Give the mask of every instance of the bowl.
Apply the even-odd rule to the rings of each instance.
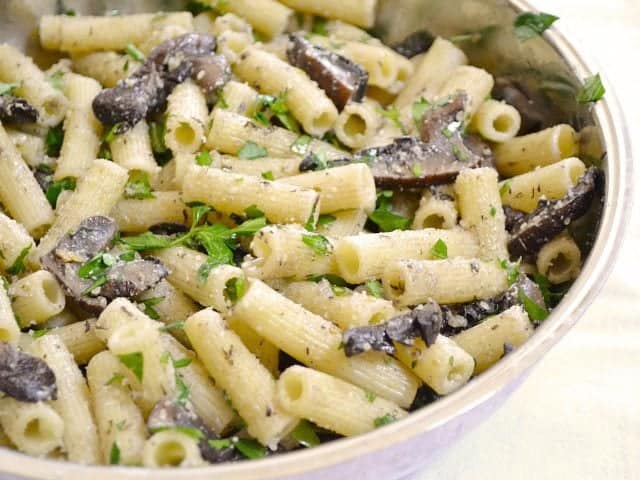
[[[0,449],[0,472],[20,478],[82,480],[133,479],[152,478],[156,480],[237,480],[260,479],[317,480],[329,478],[370,479],[402,479],[424,467],[439,450],[454,442],[497,409],[537,363],[579,319],[605,283],[620,249],[631,208],[632,163],[626,125],[618,103],[604,73],[600,72],[607,90],[605,98],[594,106],[579,106],[574,99],[583,79],[600,71],[576,44],[564,36],[561,27],[554,26],[540,38],[521,43],[513,35],[513,22],[518,13],[536,10],[524,0],[380,0],[377,33],[389,42],[397,41],[413,31],[426,28],[439,35],[458,37],[472,62],[497,75],[509,75],[545,92],[552,98],[554,106],[548,113],[549,123],[570,122],[581,132],[582,153],[604,167],[606,178],[603,208],[589,217],[581,229],[580,244],[590,251],[579,277],[563,300],[524,345],[460,390],[412,414],[407,418],[361,436],[339,440],[311,449],[263,459],[202,468],[152,470],[141,468],[84,466],[65,462],[33,458],[10,450]],[[54,13],[59,3],[54,0],[9,0],[0,20],[0,41],[8,41],[23,48],[41,62],[52,61],[38,50],[33,33],[39,14]],[[114,9],[126,12],[178,8],[178,0],[67,0],[66,6],[86,14],[98,14]],[[10,3],[33,4],[32,14],[13,15]]]

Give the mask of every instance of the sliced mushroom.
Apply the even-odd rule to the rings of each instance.
[[[511,234],[508,246],[510,254],[515,257],[523,257],[530,254],[536,254],[547,243],[558,235],[573,222],[587,213],[601,187],[604,178],[603,171],[591,166],[581,178],[576,186],[572,188],[564,198],[557,200],[541,200],[534,212],[526,216]]]
[[[316,81],[340,111],[351,101],[359,102],[363,99],[368,83],[368,74],[361,66],[338,54],[316,45],[307,40],[301,33],[290,34],[290,43],[287,49],[287,56],[290,63],[306,72],[312,80]]]
[[[166,428],[190,428],[195,429],[202,433],[203,438],[199,442],[199,446],[202,457],[210,463],[218,463],[235,460],[239,458],[233,446],[221,449],[215,449],[209,445],[208,440],[220,438],[213,431],[209,429],[199,416],[194,412],[188,404],[183,404],[172,398],[167,397],[161,400],[155,405],[150,414],[147,421],[147,426],[150,431]]]
[[[410,312],[395,317],[383,323],[377,325],[352,328],[343,333],[343,343],[346,356],[350,357],[371,350],[381,351],[390,354],[395,353],[394,341],[406,345],[413,345],[415,338],[422,338],[427,346],[431,345],[435,342],[443,324],[443,313],[439,305],[433,302],[417,307]]]
[[[104,90],[96,96],[92,104],[95,115],[104,124],[110,126],[118,125],[115,132],[119,134],[126,132],[147,116],[162,111],[170,94],[176,85],[193,76],[197,81],[197,76],[208,77],[207,81],[215,83],[213,68],[214,63],[212,59],[216,44],[216,38],[207,34],[190,33],[166,41],[153,49],[143,65],[130,76],[118,83],[116,87]],[[228,72],[223,71],[218,83],[228,80]],[[217,65],[222,66],[225,62],[219,59]]]
[[[0,121],[8,123],[20,124],[29,123],[35,123],[38,118],[38,111],[24,99],[6,94],[4,95],[0,95]]]
[[[413,32],[402,41],[392,46],[393,50],[402,55],[408,58],[412,58],[429,50],[436,38],[429,31],[425,30]]]
[[[55,374],[43,360],[25,353],[8,343],[0,341],[0,391],[16,400],[24,402],[36,402],[57,399],[57,388]]]
[[[208,95],[214,94],[219,89],[223,87],[229,80],[231,76],[231,69],[228,61],[224,55],[210,55],[208,56],[198,57],[193,60],[193,71],[192,76],[196,82],[203,90]]]
[[[515,209],[506,205],[503,205],[503,208],[506,219],[506,230],[511,233],[523,222],[527,215],[526,213]]]
[[[161,281],[168,275],[168,271],[164,265],[157,259],[153,258],[145,258],[115,265],[108,270],[106,275],[107,279],[106,283],[100,288],[100,295],[110,300],[120,297],[132,298],[152,287]]]

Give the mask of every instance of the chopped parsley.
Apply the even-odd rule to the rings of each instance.
[[[274,181],[275,179],[273,174],[272,171],[266,171],[261,174],[262,178],[269,181]]]
[[[57,205],[58,198],[62,192],[62,191],[67,190],[73,191],[76,187],[76,182],[75,178],[68,177],[61,180],[53,182],[47,188],[45,195],[51,206],[55,209]]]
[[[181,359],[175,360],[173,360],[172,364],[175,369],[179,369],[184,368],[188,366],[192,363],[193,359],[191,358],[186,357]]]
[[[433,246],[430,250],[430,254],[434,257],[438,259],[443,259],[443,260],[448,258],[448,248],[446,244],[442,239],[438,239],[438,240]]]
[[[168,332],[171,330],[184,330],[185,321],[178,321],[178,322],[174,322],[166,325],[160,328],[159,327],[159,331],[164,332]]]
[[[537,13],[528,12],[522,14],[517,17],[514,23],[515,33],[520,41],[524,42],[541,35],[555,22],[560,18],[543,12]]]
[[[555,290],[551,283],[547,277],[538,273],[534,275],[533,279],[540,289],[544,299],[546,306],[551,307],[557,305],[567,292],[568,288],[567,286],[561,287],[559,290],[556,286]]]
[[[205,12],[211,11],[215,10],[213,6],[207,5],[199,1],[195,0],[191,0],[185,5],[185,10],[189,11],[195,16]]]
[[[312,140],[312,137],[308,135],[301,135],[291,144],[290,149],[293,152],[300,155],[305,155],[308,149],[309,145]]]
[[[497,213],[497,210],[495,206],[491,206],[489,213],[491,217],[495,217]]]
[[[246,289],[246,283],[243,277],[238,277],[229,279],[226,283],[224,293],[226,298],[227,298],[234,304],[244,296]]]
[[[114,465],[116,465],[120,463],[121,452],[116,442],[113,442],[110,452],[109,459],[109,464]]]
[[[211,166],[212,162],[212,158],[209,152],[208,151],[205,151],[198,153],[195,158],[196,164],[202,166]]]
[[[391,106],[386,109],[376,108],[376,111],[383,116],[391,121],[396,127],[400,129],[403,135],[406,135],[407,133],[406,127],[403,124],[400,119],[400,113],[396,105]]]
[[[115,372],[111,378],[104,384],[108,386],[111,385],[116,385],[121,384],[124,379],[124,377],[121,373],[117,372]]]
[[[502,269],[506,271],[507,275],[507,280],[510,286],[517,281],[520,275],[519,263],[513,263],[508,260],[504,259],[499,261],[499,265]]]
[[[159,165],[163,165],[167,163],[171,157],[171,152],[166,145],[164,139],[166,131],[166,116],[162,116],[160,121],[153,121],[149,122],[149,134],[153,153],[156,160]]]
[[[456,158],[458,160],[462,162],[467,162],[471,159],[470,158],[469,154],[464,148],[457,144],[452,144],[452,152]]]
[[[318,234],[313,235],[303,235],[302,241],[313,250],[315,254],[322,256],[326,256],[330,254],[332,249],[332,245],[327,238]]]
[[[60,70],[47,77],[46,80],[52,87],[58,90],[63,90],[64,84],[63,85],[63,80],[64,72]]]
[[[374,393],[369,391],[365,391],[365,396],[366,400],[370,403],[373,403],[377,397],[378,396]]]
[[[155,198],[147,173],[142,171],[132,171],[129,176],[129,180],[126,185],[124,195],[125,198],[142,200]]]
[[[369,220],[376,224],[382,232],[388,232],[396,230],[406,230],[412,222],[406,217],[393,213],[391,199],[393,195],[393,191],[383,191],[377,196],[376,208],[369,216]]]
[[[176,372],[175,379],[176,383],[177,395],[177,399],[178,403],[183,404],[187,401],[190,395],[190,391],[188,386],[185,383],[181,375]]]
[[[421,99],[413,103],[412,108],[412,116],[415,123],[419,128],[425,113],[428,110],[432,107],[432,103],[422,97]]]
[[[303,161],[307,166],[308,169],[313,171],[324,170],[330,168],[326,153],[324,152],[315,153],[316,152],[308,154]]]
[[[102,139],[103,142],[107,142],[108,143],[114,141],[118,134],[117,132],[120,127],[120,123],[116,123],[105,133]]]
[[[323,36],[328,36],[329,34],[326,27],[327,20],[325,18],[319,17],[314,17],[311,31],[315,34]]]
[[[533,322],[539,323],[543,321],[548,317],[549,313],[547,309],[543,306],[540,306],[529,297],[526,294],[523,289],[519,289],[518,294],[519,298],[523,305],[523,306],[529,317]]]
[[[238,157],[242,159],[252,160],[260,158],[268,157],[268,151],[263,147],[252,141],[247,141],[238,152]]]
[[[324,215],[320,215],[316,224],[316,228],[324,227],[325,226],[329,225],[337,220],[338,219],[334,216],[329,214],[322,214]]]
[[[597,75],[585,79],[584,86],[577,96],[577,101],[582,104],[595,103],[602,99],[606,92],[605,86],[603,86],[600,74],[595,74]]]
[[[511,189],[512,181],[510,180],[506,180],[500,187],[500,188],[499,192],[501,197],[509,193],[510,193]]]
[[[320,440],[312,425],[308,421],[302,420],[295,429],[291,433],[292,437],[301,445],[308,448],[314,447],[320,445]]]
[[[373,296],[377,298],[383,298],[383,291],[382,284],[377,280],[370,280],[365,283],[365,287],[369,293]]]
[[[22,249],[19,254],[16,258],[13,263],[6,271],[9,275],[18,275],[22,273],[27,269],[24,262],[32,247],[31,244]]]
[[[137,61],[142,63],[145,62],[145,55],[134,45],[130,43],[126,46],[125,51],[125,53],[133,59]]]
[[[392,423],[396,421],[396,417],[393,415],[389,413],[388,413],[383,416],[379,417],[377,417],[374,421],[374,427],[378,428],[379,427]]]
[[[247,218],[252,219],[263,217],[265,216],[264,212],[263,212],[259,209],[258,209],[256,205],[252,205],[248,207],[244,211]]]
[[[46,135],[45,142],[46,148],[46,152],[47,156],[52,157],[58,157],[64,140],[64,132],[62,123],[54,127],[49,128]]]
[[[153,307],[164,301],[165,297],[161,296],[159,297],[155,297],[143,300],[141,301],[144,306],[144,313],[149,317],[154,320],[159,320],[160,316],[156,310]]]
[[[264,447],[259,443],[255,440],[251,439],[239,439],[234,443],[234,447],[243,455],[248,459],[259,459],[264,457],[266,453],[265,447]]]
[[[144,358],[142,352],[134,352],[129,354],[119,355],[118,357],[122,364],[134,373],[134,374],[138,379],[141,383],[143,381],[144,369]]]
[[[11,94],[13,93],[15,89],[19,88],[21,85],[21,83],[4,83],[0,82],[0,95]]]
[[[274,117],[287,129],[296,133],[300,134],[300,125],[290,111],[287,105],[287,92],[286,90],[277,97],[267,95],[259,95],[257,101],[258,107],[253,117],[256,121],[264,126],[269,126]]]
[[[416,178],[417,176],[418,178],[423,176],[423,172],[422,167],[419,163],[415,163],[412,168],[412,172]]]

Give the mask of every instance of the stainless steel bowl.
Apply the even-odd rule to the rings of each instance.
[[[524,379],[534,365],[578,320],[603,286],[620,248],[631,207],[632,164],[628,134],[621,110],[605,74],[601,73],[608,91],[604,100],[592,108],[577,105],[574,99],[581,80],[600,71],[591,60],[563,35],[562,28],[553,27],[543,37],[523,44],[514,39],[511,26],[518,12],[535,10],[524,0],[380,0],[380,19],[377,29],[386,40],[395,41],[418,29],[427,28],[437,34],[448,36],[481,31],[464,47],[474,63],[489,69],[493,73],[514,75],[551,95],[556,108],[548,113],[550,122],[569,121],[581,130],[585,151],[591,158],[601,159],[607,177],[604,207],[600,216],[592,218],[587,226],[598,235],[582,239],[591,249],[580,276],[561,303],[527,343],[459,391],[395,423],[365,435],[336,441],[308,450],[295,452],[262,460],[184,470],[151,470],[140,468],[82,466],[70,463],[32,458],[10,450],[0,449],[0,472],[25,478],[79,480],[136,479],[147,478],[172,480],[325,479],[397,479],[407,476],[427,464],[432,455],[453,442],[497,408]],[[36,54],[33,30],[38,15],[53,12],[59,5],[59,0],[4,0],[8,6],[0,15],[0,41],[7,40]],[[176,7],[180,0],[66,0],[66,6],[79,12],[99,14],[112,9],[119,9],[124,12]],[[12,2],[34,5],[34,15],[12,16]]]

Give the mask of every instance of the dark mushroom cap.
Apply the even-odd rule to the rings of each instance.
[[[0,95],[0,121],[8,123],[18,124],[35,123],[38,118],[38,111],[24,99],[6,94],[4,95]]]
[[[287,56],[290,63],[306,72],[312,80],[316,81],[340,111],[351,101],[360,102],[364,96],[368,82],[368,74],[361,66],[342,56],[310,42],[300,33],[290,34],[290,43],[287,49]]]
[[[21,402],[36,402],[57,399],[57,388],[55,374],[43,360],[25,353],[8,343],[0,341],[0,391]]]
[[[412,58],[420,54],[428,51],[436,38],[428,30],[420,30],[409,35],[402,41],[392,46],[392,49],[398,53],[408,58]]]

